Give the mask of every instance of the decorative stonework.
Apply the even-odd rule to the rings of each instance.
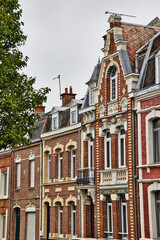
[[[103,117],[105,112],[105,109],[104,105],[101,105],[99,108],[98,113],[99,111],[100,117]]]
[[[66,144],[65,149],[65,151],[71,151],[71,150],[73,146],[76,150],[77,148],[77,142],[73,141],[71,138],[70,141]]]
[[[113,103],[109,103],[108,106],[108,115],[110,115],[118,112],[118,101],[117,101]]]
[[[63,207],[64,205],[64,201],[58,194],[57,196],[53,201],[53,205],[54,207],[58,205],[57,204],[59,201]]]
[[[49,152],[50,155],[52,152],[52,151],[51,147],[50,147],[46,145],[45,144],[43,151],[44,152]]]
[[[22,209],[21,208],[21,205],[16,202],[13,206],[13,209],[18,208]]]
[[[46,202],[50,204],[48,205],[51,206],[51,199],[46,196],[43,200],[43,206],[45,202],[46,204]]]
[[[122,98],[122,99],[120,103],[120,105],[122,109],[122,111],[126,111],[127,109],[128,101],[126,97]]]
[[[90,124],[89,124],[87,125],[86,126],[86,131],[84,133],[84,139],[82,140],[87,141],[88,140],[91,135],[93,139],[95,138],[94,134],[95,136],[95,132],[93,128],[92,129]]]
[[[57,143],[55,147],[53,149],[53,154],[57,155],[58,153],[58,151],[60,151],[64,152],[64,145],[63,145],[59,143]]]
[[[108,120],[106,119],[101,121],[103,121],[103,123],[102,127],[99,128],[99,137],[104,137],[106,133],[106,131],[110,130],[111,123],[108,123]]]
[[[77,198],[71,195],[66,199],[66,206],[70,206],[71,202],[74,202],[75,206],[77,206]]]
[[[32,151],[29,155],[29,160],[31,160],[35,159],[35,153],[33,152]]]

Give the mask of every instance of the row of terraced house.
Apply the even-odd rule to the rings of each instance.
[[[146,26],[122,22],[120,15],[110,15],[109,20],[110,27],[104,36],[104,46],[102,50],[104,57],[97,63],[87,84],[87,90],[83,99],[78,100],[71,87],[61,94],[62,106],[54,106],[50,112],[44,113],[45,107],[41,106],[37,107],[36,114],[40,114],[41,118],[36,124],[37,128],[33,133],[30,145],[14,148],[10,150],[1,150],[0,155],[0,239],[20,240],[47,239],[74,239],[79,238],[88,239],[126,239],[130,240],[139,239],[160,239],[160,21],[157,17]]]

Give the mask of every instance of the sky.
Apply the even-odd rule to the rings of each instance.
[[[160,0],[76,0],[19,0],[23,12],[22,16],[22,20],[24,23],[23,31],[27,38],[26,44],[21,49],[25,56],[29,57],[28,65],[23,71],[29,76],[36,77],[35,89],[46,87],[50,87],[51,91],[48,95],[47,102],[43,104],[46,106],[46,112],[51,110],[53,106],[60,106],[61,104],[58,78],[57,80],[53,80],[56,76],[60,75],[61,89],[61,93],[64,93],[64,89],[72,86],[73,92],[77,94],[76,98],[80,99],[84,97],[87,87],[86,83],[91,77],[94,67],[97,63],[99,58],[102,59],[103,55],[101,51],[103,44],[103,37],[109,27],[108,19],[110,14],[105,14],[106,11],[136,16],[136,18],[123,16],[121,21],[147,25],[150,21],[156,17],[160,17]]]

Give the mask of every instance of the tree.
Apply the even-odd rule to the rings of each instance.
[[[24,57],[22,52],[20,51],[20,47],[24,44],[26,40],[26,36],[24,36],[22,29],[23,23],[21,20],[22,11],[18,2],[18,0],[0,0],[0,149],[28,143],[26,135],[31,135],[34,128],[34,124],[38,117],[34,113],[36,106],[40,104],[46,100],[46,94],[51,90],[48,88],[44,88],[37,90],[33,88],[36,79],[31,77],[29,78],[22,72],[23,68],[27,66],[28,57]]]

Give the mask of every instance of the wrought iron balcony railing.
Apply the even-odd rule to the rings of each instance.
[[[80,185],[94,185],[95,183],[95,170],[92,166],[92,168],[87,168],[79,169],[78,172],[77,184]]]

